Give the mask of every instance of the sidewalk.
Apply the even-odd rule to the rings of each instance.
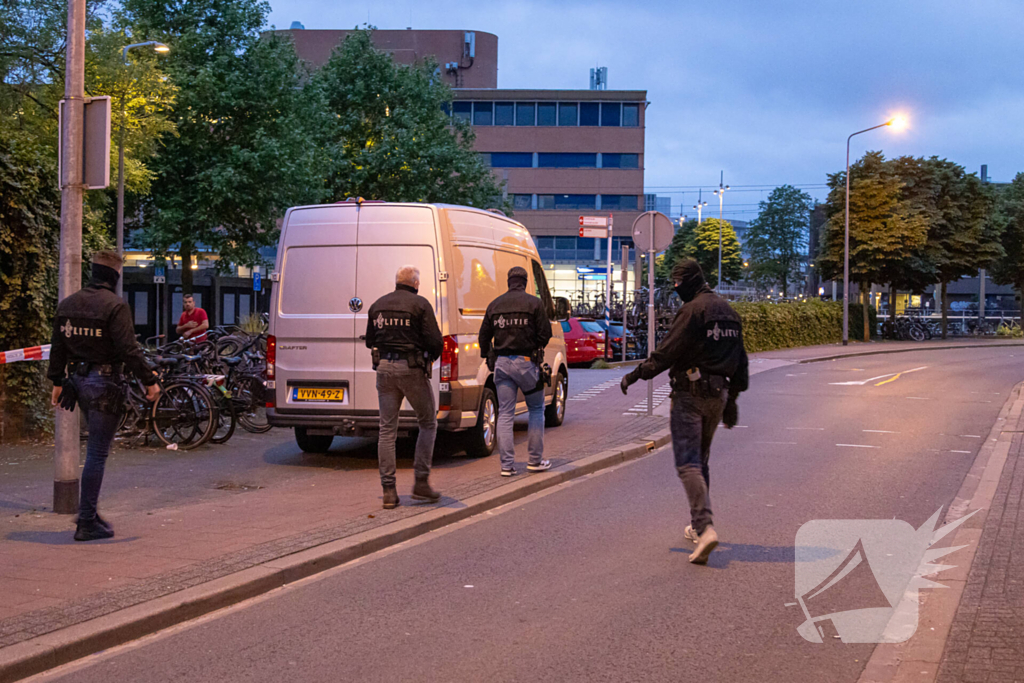
[[[375,460],[360,458],[351,469],[322,468],[284,485],[237,490],[231,494],[182,506],[170,506],[145,512],[128,490],[102,500],[118,533],[114,540],[84,544],[72,542],[73,518],[43,513],[5,515],[0,532],[0,649],[8,646],[232,574],[266,562],[438,509],[438,505],[416,505],[407,495],[412,482],[410,453],[400,453],[399,485],[402,507],[386,511],[380,508],[381,493]],[[633,405],[640,396],[623,397],[616,386],[623,371],[606,371],[609,381],[574,396],[568,406],[566,424],[547,432],[546,451],[555,468],[624,444],[634,444],[666,426],[663,418],[623,414],[625,405]],[[439,507],[457,509],[470,497],[510,484],[499,476],[496,457],[474,460],[463,457],[446,459],[435,471],[431,481],[444,495]],[[517,425],[518,462],[526,462],[524,425]],[[195,451],[195,467],[218,453]],[[278,444],[291,436],[281,429]],[[0,507],[14,507],[0,499]]]

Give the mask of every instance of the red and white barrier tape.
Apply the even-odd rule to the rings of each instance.
[[[2,352],[0,352],[0,364],[12,363],[19,361],[48,360],[50,355],[50,351],[51,345],[46,345],[38,346]]]

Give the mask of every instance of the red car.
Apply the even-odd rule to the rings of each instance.
[[[605,350],[605,333],[598,325],[590,321],[582,321],[574,317],[560,323],[564,333],[567,352],[567,360],[570,365],[591,363],[595,360],[604,356]]]

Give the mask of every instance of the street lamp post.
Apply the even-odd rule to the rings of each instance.
[[[124,145],[126,105],[126,92],[122,92],[120,107],[118,144],[118,178],[116,216],[116,243],[118,255],[123,261],[124,255]],[[128,63],[128,52],[132,49],[142,47],[151,47],[155,52],[166,53],[170,48],[166,45],[156,41],[148,41],[140,43],[132,44],[124,47],[122,51],[123,64],[127,69]],[[119,297],[123,295],[123,276],[117,280],[116,293]]]
[[[720,177],[720,187],[714,193],[719,197],[720,203],[719,243],[718,254],[718,280],[716,289],[720,290],[722,281],[722,262],[723,222],[724,192],[731,188],[727,185],[723,185],[722,182],[724,179],[724,171],[722,171]]]
[[[850,291],[849,272],[850,231],[849,225],[850,180],[849,173],[850,143],[853,136],[883,127],[895,125],[900,127],[903,123],[902,117],[894,117],[886,122],[854,133],[849,136],[847,141],[844,214],[844,274],[843,297],[843,328],[842,345],[848,345],[849,333],[849,295]]]

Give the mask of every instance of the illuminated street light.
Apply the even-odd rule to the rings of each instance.
[[[701,200],[701,192],[699,189],[698,202],[692,208],[696,209],[698,213],[698,225],[702,224],[702,210],[704,206],[707,206],[707,202]]]
[[[718,254],[718,281],[715,289],[720,289],[723,278],[722,275],[722,246],[723,220],[724,192],[731,188],[727,185],[723,185],[722,182],[724,179],[724,171],[722,171],[720,177],[720,185],[719,189],[715,190],[714,194],[718,196],[720,201],[719,245]]]
[[[849,240],[849,217],[850,183],[849,171],[850,143],[852,137],[882,127],[891,126],[898,130],[906,126],[906,119],[901,116],[896,116],[883,123],[854,133],[849,136],[847,141],[846,162],[845,193],[844,220],[845,225],[844,242],[843,326],[842,345],[848,345],[849,333],[849,294],[850,290],[849,273],[849,255],[850,251]]]
[[[118,179],[116,207],[116,246],[119,257],[124,260],[124,157],[125,105],[126,93],[122,93],[120,111],[120,123],[118,141]],[[123,63],[127,68],[128,62],[128,52],[134,48],[148,47],[159,53],[166,53],[171,50],[166,44],[156,41],[148,41],[125,46],[122,50],[122,57]],[[116,294],[121,297],[123,293],[123,278],[119,278],[116,285]]]

